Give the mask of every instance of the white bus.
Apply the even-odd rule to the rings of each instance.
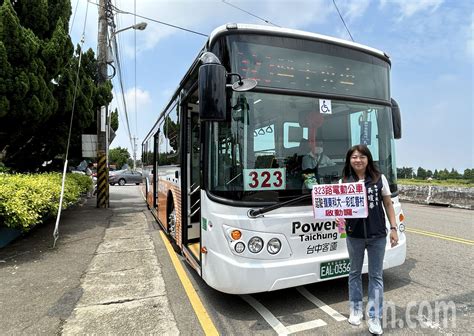
[[[389,182],[398,224],[402,229],[404,217],[399,203],[396,180],[395,140],[401,137],[400,111],[390,94],[389,75],[391,63],[386,54],[373,48],[331,37],[295,30],[244,24],[231,24],[215,29],[182,80],[171,99],[142,143],[142,160],[148,173],[147,181],[144,185],[148,206],[169,238],[208,285],[222,292],[237,294],[270,291],[347,276],[349,265],[344,233],[339,233],[334,221],[314,218],[307,179],[310,175],[313,183],[325,184],[336,183],[340,179],[346,152],[353,145],[363,143],[369,147],[376,163]],[[309,171],[302,168],[302,158],[308,153],[307,145],[314,146],[322,142],[330,164]],[[402,265],[406,256],[406,237],[401,231],[399,245],[391,249],[387,240],[384,268]],[[367,263],[362,270],[367,273]]]

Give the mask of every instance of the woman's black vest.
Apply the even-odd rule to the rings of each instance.
[[[366,198],[368,210],[368,218],[362,218],[346,219],[346,231],[348,236],[354,238],[379,238],[387,236],[387,231],[384,211],[383,206],[382,189],[383,185],[381,176],[375,184],[370,176],[366,176],[364,182],[366,189]],[[346,182],[356,182],[351,176]]]

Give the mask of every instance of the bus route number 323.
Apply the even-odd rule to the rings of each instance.
[[[286,173],[285,168],[274,168],[270,169],[243,169],[244,177],[244,191],[267,190],[282,190],[286,189]]]

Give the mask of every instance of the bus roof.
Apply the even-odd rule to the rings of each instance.
[[[219,35],[238,30],[241,33],[257,33],[269,35],[276,35],[320,41],[330,43],[363,51],[370,53],[382,58],[386,61],[390,62],[387,54],[377,49],[353,42],[342,39],[324,35],[299,30],[269,26],[249,24],[230,23],[220,26],[213,30],[209,37],[207,46],[211,46]]]

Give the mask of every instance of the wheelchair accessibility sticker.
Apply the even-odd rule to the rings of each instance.
[[[319,99],[319,103],[320,113],[325,114],[332,114],[331,100],[325,99]]]

